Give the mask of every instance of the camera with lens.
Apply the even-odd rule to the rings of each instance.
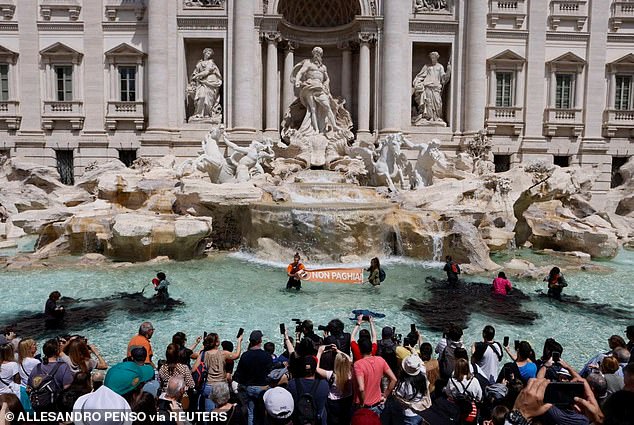
[[[303,333],[304,328],[303,327],[303,321],[300,319],[292,318],[294,319],[290,319],[296,324],[295,331],[295,333]]]
[[[332,333],[332,330],[330,326],[328,325],[318,325],[318,330],[321,331],[325,331],[331,333]]]

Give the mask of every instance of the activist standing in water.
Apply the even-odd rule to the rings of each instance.
[[[451,256],[446,256],[446,263],[443,269],[447,274],[447,279],[450,284],[458,284],[458,276],[461,272],[459,265],[454,261]]]
[[[301,281],[300,277],[302,273],[305,269],[304,265],[300,261],[301,257],[300,257],[299,253],[295,253],[294,257],[294,261],[288,265],[287,270],[287,274],[289,278],[287,282],[286,289],[294,288],[297,290],[301,290]]]
[[[543,280],[548,282],[548,291],[547,295],[560,301],[562,300],[561,296],[563,289],[568,285],[561,271],[558,267],[553,267],[548,276]]]
[[[370,267],[365,270],[371,273],[368,279],[369,283],[373,286],[379,286],[381,282],[380,277],[380,263],[378,258],[376,257],[371,259]]]

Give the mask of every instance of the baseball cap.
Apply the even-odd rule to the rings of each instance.
[[[104,385],[112,390],[119,395],[123,395],[135,389],[141,384],[154,378],[155,374],[153,368],[149,365],[140,366],[134,362],[123,362],[112,366],[108,372],[104,381]]]
[[[263,333],[259,330],[255,330],[253,331],[252,331],[249,337],[249,341],[252,342],[258,342],[262,341]]]
[[[289,391],[281,387],[275,387],[265,391],[263,398],[266,411],[271,417],[279,419],[285,419],[290,417],[294,410],[294,401],[293,397]]]
[[[417,354],[412,354],[405,358],[402,363],[402,368],[408,375],[415,376],[419,374],[420,372],[425,370],[425,368],[422,360]]]

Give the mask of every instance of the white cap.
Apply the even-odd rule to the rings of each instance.
[[[108,421],[106,421],[104,413],[105,410],[109,411],[124,412],[130,413],[131,409],[128,403],[124,398],[113,391],[104,385],[96,391],[82,396],[78,398],[73,407],[73,411],[81,413],[81,420],[75,422],[76,425],[132,425],[132,421],[113,422],[110,417]],[[99,415],[101,420],[97,420]],[[100,415],[95,414],[97,411]]]
[[[290,417],[294,410],[294,400],[290,392],[281,387],[275,387],[266,391],[263,397],[266,411],[272,417],[279,419],[285,419]]]

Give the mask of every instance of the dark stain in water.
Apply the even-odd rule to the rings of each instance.
[[[86,329],[104,322],[114,311],[124,311],[140,319],[146,319],[150,314],[173,309],[184,304],[184,302],[170,298],[164,302],[156,298],[145,298],[142,291],[134,293],[118,293],[104,298],[78,299],[63,297],[58,301],[58,305],[63,306],[66,312],[62,320],[53,324],[46,323],[44,312],[36,313],[25,311],[10,315],[0,316],[0,328],[9,328],[22,338],[28,337],[38,339],[44,339],[64,334],[83,333]]]

